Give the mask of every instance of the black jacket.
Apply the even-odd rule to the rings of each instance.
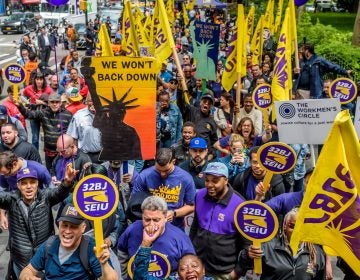
[[[56,143],[59,136],[66,133],[67,129],[72,118],[72,113],[61,107],[59,111],[54,112],[48,107],[39,110],[33,111],[27,109],[20,104],[19,110],[26,118],[39,120],[41,122],[44,133],[44,149],[49,151],[56,152]]]
[[[16,145],[12,148],[7,147],[4,143],[0,143],[0,152],[9,151],[10,151],[17,155],[17,156],[27,160],[31,160],[36,161],[40,163],[42,163],[41,158],[37,149],[31,144],[19,138],[18,137],[18,141]]]
[[[251,167],[248,167],[245,171],[237,175],[234,180],[233,185],[234,190],[235,190],[239,193],[246,199],[248,199],[246,196],[247,187],[250,175],[251,176],[253,176]],[[268,192],[266,193],[264,202],[265,201],[267,201],[272,198],[285,192],[285,187],[284,185],[282,176],[278,174],[274,174],[270,182],[270,188]]]
[[[22,205],[21,195],[19,191],[13,193],[9,192],[0,192],[0,208],[7,210],[9,218],[9,235],[10,255],[12,260],[22,269],[27,265],[38,247],[49,237],[55,233],[54,228],[54,224],[52,212],[52,206],[60,202],[66,198],[72,186],[65,187],[62,183],[60,188],[39,190],[36,199],[28,208],[28,214],[25,213],[24,207],[20,206]]]
[[[263,255],[262,260],[262,274],[260,279],[263,280],[319,280],[325,279],[326,274],[325,263],[325,255],[320,246],[314,245],[317,253],[316,256],[316,267],[308,270],[308,265],[310,261],[310,256],[308,248],[306,246],[301,249],[296,259],[285,248],[284,242],[279,235],[272,240],[262,244]],[[245,249],[239,253],[239,266],[241,269],[240,275],[244,276],[247,270],[253,270],[253,260],[248,257],[247,250]],[[313,269],[314,275],[307,273]]]

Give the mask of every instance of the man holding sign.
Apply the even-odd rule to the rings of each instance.
[[[50,242],[46,241],[39,249],[31,260],[29,265],[24,268],[20,275],[20,280],[35,279],[41,279],[36,277],[38,271],[45,271],[45,275],[46,279],[92,279],[101,277],[101,279],[106,280],[112,279],[117,280],[118,278],[117,274],[108,261],[110,257],[110,253],[106,243],[101,246],[102,250],[100,256],[96,257],[93,249],[95,244],[93,239],[85,240],[87,239],[83,234],[86,228],[85,220],[77,211],[73,205],[68,204],[63,210],[59,220],[59,236]],[[83,242],[87,242],[88,264],[89,268],[85,268],[80,257],[81,245]]]

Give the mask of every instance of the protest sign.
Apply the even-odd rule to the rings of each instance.
[[[156,251],[152,250],[151,253],[150,261],[148,271],[151,276],[161,279],[166,279],[164,278],[170,277],[169,276],[171,272],[171,267],[166,255],[160,253]],[[131,279],[133,279],[135,267],[135,266],[134,262],[136,254],[130,258],[127,268],[128,270],[128,274]]]
[[[304,144],[323,144],[329,132],[336,115],[340,110],[340,104],[338,99],[333,98],[329,99],[309,99],[303,100],[281,101],[275,102],[279,140],[286,143],[291,144],[303,143]]]
[[[278,230],[278,220],[276,215],[272,209],[264,203],[256,201],[245,201],[238,206],[234,213],[234,218],[235,224],[240,234],[249,240],[253,241],[254,246],[261,247],[261,243],[269,241],[274,238]],[[254,259],[254,270],[256,274],[262,274],[262,268],[261,259]]]
[[[357,87],[355,83],[351,79],[345,78],[338,78],[331,83],[329,89],[329,95],[333,98],[338,98],[341,104],[345,104],[349,103],[355,99],[357,95]]]
[[[11,84],[13,85],[13,91],[14,99],[17,100],[18,98],[18,85],[22,84],[24,81],[26,76],[26,72],[24,68],[21,66],[17,64],[8,64],[4,69],[4,76],[7,81]]]
[[[80,180],[75,187],[73,194],[74,205],[77,211],[85,218],[94,221],[94,229],[97,253],[98,257],[101,251],[101,246],[104,242],[103,233],[102,220],[110,216],[117,208],[119,201],[119,194],[116,186],[110,178],[97,174],[87,176]]]
[[[96,112],[93,125],[101,131],[101,136],[102,150],[100,156],[100,160],[118,160],[151,159],[155,156],[156,142],[156,81],[159,68],[156,62],[153,58],[137,58],[120,56],[116,57],[83,57],[81,71],[88,86]]]
[[[189,27],[190,32],[193,42],[193,56],[196,61],[196,66],[197,68],[195,76],[196,78],[201,79],[216,80],[216,68],[218,57],[219,42],[220,30],[220,25],[216,24],[207,23],[201,22],[197,22],[192,21]]]
[[[271,107],[272,103],[271,86],[268,84],[259,84],[254,90],[252,96],[253,103],[255,107],[262,111],[264,120],[264,127],[267,127],[269,123],[268,114],[268,108]]]

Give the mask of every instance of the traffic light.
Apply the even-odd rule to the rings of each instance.
[[[87,9],[87,0],[80,0],[80,10],[85,12]]]

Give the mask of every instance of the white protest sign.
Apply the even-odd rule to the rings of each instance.
[[[333,98],[329,99],[308,99],[302,100],[280,101],[275,102],[277,122],[279,136],[279,140],[284,143],[293,144],[299,143],[306,144],[323,144],[330,130],[336,115],[340,110],[340,103],[338,99]]]
[[[354,126],[357,133],[359,140],[360,138],[360,97],[358,97],[357,100],[356,105],[356,109],[354,121]]]

